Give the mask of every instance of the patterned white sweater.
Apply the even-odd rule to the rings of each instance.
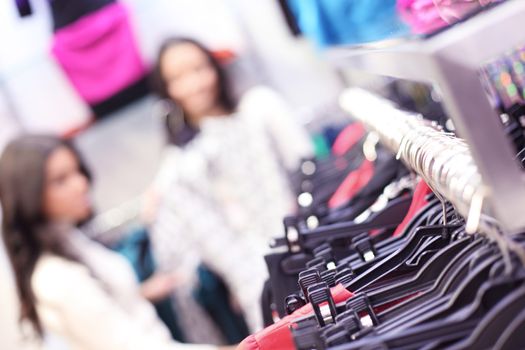
[[[281,233],[283,217],[291,212],[295,206],[286,173],[298,167],[300,159],[311,154],[312,146],[305,131],[296,122],[285,102],[270,89],[259,87],[247,92],[240,103],[237,113],[231,116],[208,118],[202,125],[199,135],[183,148],[169,146],[157,182],[158,189],[163,192],[163,200],[151,231],[153,245],[157,260],[161,268],[191,271],[202,260],[226,280],[245,314],[252,331],[261,328],[260,296],[267,273],[263,258],[268,246],[269,239]]]

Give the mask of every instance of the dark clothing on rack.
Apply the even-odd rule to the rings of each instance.
[[[115,0],[50,0],[49,2],[51,10],[53,22],[53,30],[56,31],[71,24],[85,16],[95,11],[96,11],[109,4],[115,2]],[[16,0],[17,8],[20,16],[27,16],[33,13],[31,8],[30,0]]]
[[[465,221],[448,202],[440,202],[422,180],[416,185],[408,170],[391,155],[376,149],[378,156],[374,168],[374,174],[358,192],[351,195],[346,204],[328,208],[325,201],[313,202],[312,208],[285,219],[285,238],[275,240],[274,247],[287,246],[287,251],[274,253],[266,256],[270,279],[265,295],[266,307],[282,318],[274,323],[267,317],[268,328],[242,341],[243,349],[347,350],[368,348],[393,349],[457,349],[506,348],[525,343],[525,337],[516,329],[525,322],[520,312],[525,306],[525,269],[516,255],[506,262],[497,246],[481,236],[467,234]],[[329,163],[322,163],[319,172],[308,175],[312,194],[316,195],[315,185],[334,178]],[[525,238],[516,235],[514,244],[523,246]],[[360,152],[360,146],[355,146],[347,152]],[[308,215],[318,213],[314,223]],[[509,267],[514,273],[502,273]],[[507,328],[513,330],[502,335]]]

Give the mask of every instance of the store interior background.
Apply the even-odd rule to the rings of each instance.
[[[283,94],[292,105],[299,109],[319,108],[332,101],[341,87],[338,77],[316,54],[316,48],[306,40],[293,37],[285,23],[276,1],[266,0],[248,3],[240,0],[164,0],[152,2],[144,0],[125,0],[131,15],[140,52],[147,63],[151,64],[161,42],[169,36],[185,36],[197,38],[215,50],[231,50],[238,58],[236,64],[240,69],[244,85],[266,84]],[[0,57],[0,115],[2,127],[0,131],[0,148],[10,136],[18,131],[45,132],[69,134],[83,128],[92,121],[91,112],[76,94],[50,53],[51,27],[49,10],[43,1],[34,1],[34,15],[24,18],[19,18],[13,3],[4,1],[0,5],[0,43],[2,50]],[[95,157],[109,173],[122,173],[115,169],[107,169],[116,162],[105,163],[99,156],[117,157],[122,160],[118,165],[124,165],[127,159],[145,163],[144,169],[153,168],[161,141],[158,137],[158,124],[152,116],[154,110],[152,98],[146,98],[79,134],[80,147],[91,157]],[[97,188],[112,202],[107,203],[97,195],[98,203],[104,210],[125,200],[126,195],[106,193],[114,187],[106,186],[102,176],[95,170],[98,180]],[[110,145],[103,145],[103,155],[96,154],[97,133],[111,133],[114,143]],[[128,138],[135,141],[137,136],[132,130],[141,131],[142,142],[125,142]],[[135,147],[131,152],[123,151],[130,146]],[[129,180],[125,185],[138,185]],[[123,171],[128,177],[134,174]],[[151,154],[145,154],[151,146]]]
[[[51,19],[47,4],[43,1],[32,1],[33,13],[30,17],[19,18],[13,1],[0,1],[0,132],[0,151],[11,137],[21,132],[41,132],[65,135],[75,134],[75,139],[93,169],[96,181],[95,202],[98,210],[102,213],[133,200],[142,194],[156,172],[164,140],[162,126],[156,115],[155,97],[147,96],[95,122],[89,109],[76,93],[50,53],[51,31]],[[241,78],[238,84],[241,89],[256,84],[268,85],[281,93],[298,112],[302,124],[308,124],[311,111],[318,111],[331,105],[342,87],[340,77],[319,57],[317,48],[306,39],[294,37],[287,26],[276,1],[270,0],[247,1],[239,0],[122,0],[129,10],[140,52],[147,63],[151,64],[162,41],[169,36],[184,36],[197,38],[213,49],[233,51],[237,58],[233,63]],[[0,340],[4,349],[26,349],[18,342],[19,336],[16,321],[17,307],[15,291],[5,252],[0,250]],[[335,117],[327,107],[327,118]]]
[[[523,233],[525,221],[519,211],[525,201],[523,170],[525,166],[525,48],[519,31],[521,17],[525,12],[525,0],[453,0],[341,0],[342,7],[334,6],[328,13],[307,4],[320,4],[321,0],[132,0],[116,0],[127,8],[139,54],[149,68],[153,67],[160,45],[169,37],[195,38],[216,53],[226,54],[223,62],[237,98],[251,87],[263,85],[275,90],[291,107],[298,122],[311,134],[316,156],[314,175],[322,174],[320,184],[339,185],[318,211],[310,211],[315,205],[301,203],[303,193],[313,203],[317,198],[315,182],[304,161],[296,185],[293,199],[299,206],[297,220],[289,217],[283,225],[281,212],[274,227],[260,231],[283,234],[282,246],[273,247],[273,252],[284,256],[298,250],[299,254],[308,253],[322,241],[328,245],[344,243],[345,254],[352,237],[351,252],[343,260],[330,255],[331,260],[339,260],[342,265],[311,260],[304,266],[321,270],[335,266],[356,284],[345,285],[348,290],[369,293],[381,292],[375,287],[388,288],[380,293],[398,300],[398,282],[414,284],[408,276],[423,277],[426,283],[407,293],[406,297],[427,296],[429,266],[440,272],[439,283],[443,285],[445,273],[452,282],[461,274],[467,288],[453,288],[446,282],[447,295],[440,292],[439,299],[429,299],[433,307],[455,293],[448,312],[440,307],[433,316],[428,314],[420,320],[412,313],[422,306],[418,303],[405,314],[393,311],[402,321],[389,323],[377,333],[365,332],[371,337],[357,341],[358,346],[383,345],[383,336],[405,337],[404,326],[409,336],[416,333],[419,342],[425,332],[425,321],[437,321],[428,329],[429,347],[439,347],[450,340],[434,339],[442,329],[445,338],[449,336],[450,323],[443,327],[441,321],[457,322],[458,318],[469,328],[487,312],[473,331],[484,340],[489,330],[478,326],[495,324],[485,318],[490,314],[502,321],[503,313],[493,313],[506,298],[499,298],[494,308],[479,302],[481,294],[488,301],[487,293],[504,293],[498,288],[507,284],[509,293],[520,292],[518,302],[524,301],[522,272],[525,252],[509,243],[522,243],[516,229]],[[156,231],[141,216],[155,193],[153,185],[166,150],[166,107],[152,91],[107,114],[95,116],[80,88],[75,89],[51,50],[55,38],[48,0],[30,0],[33,15],[21,18],[13,0],[0,0],[0,153],[10,139],[21,133],[44,133],[70,137],[81,151],[94,175],[94,203],[96,214],[94,227],[81,227],[86,235],[108,246],[139,226],[146,235]],[[217,262],[222,258],[231,258],[232,264],[223,269],[223,275],[231,276],[239,265],[247,274],[240,286],[255,286],[256,260],[248,261],[247,257],[258,257],[245,247],[261,247],[269,240],[267,236],[237,249],[217,234],[219,225],[188,203],[197,197],[193,192],[186,197],[176,196],[178,206],[171,214],[182,208],[197,214],[186,222],[207,224],[199,236],[187,228],[177,230],[168,216],[162,228],[166,236],[159,246],[167,247],[165,256],[177,258],[174,248],[197,258],[203,246],[221,247],[208,254],[209,261]],[[61,340],[46,336],[42,344],[27,341],[18,321],[19,305],[12,272],[0,238],[0,350],[68,350]],[[264,190],[260,184],[272,177],[264,175],[262,158],[257,152],[255,161],[237,163],[234,157],[226,157],[224,169],[236,166],[248,172],[236,173],[230,187],[223,186],[216,196],[229,199],[229,194],[242,187],[240,179],[255,180],[246,192],[249,200],[261,193],[273,195],[261,200],[246,217],[247,224],[243,231],[263,225],[254,223],[254,218],[266,218],[259,210],[264,202],[277,207],[273,192]],[[351,114],[357,123],[349,127],[365,125],[367,130],[361,141],[353,145],[359,156],[359,169],[341,169],[343,163],[353,167],[352,160],[337,156],[336,146],[330,151],[327,141],[351,122]],[[359,194],[348,195],[343,205],[329,203],[347,183],[363,182],[365,193],[380,191],[366,186],[389,173],[395,173],[395,179],[384,183],[380,195],[362,207],[352,202]],[[293,3],[303,5],[315,14],[310,17],[308,10],[291,14],[304,35],[294,35],[278,2],[287,3],[290,11]],[[425,265],[422,269],[407,269],[399,263],[379,279],[371,276],[388,256],[402,257],[407,265]],[[336,226],[338,237],[330,234],[313,237],[314,228],[347,222],[352,233],[342,239],[340,226]],[[307,328],[320,332],[346,326],[350,320],[334,316],[334,325],[323,326],[326,320],[322,317]],[[466,251],[470,255],[458,254],[451,262],[448,248],[467,236],[475,244]],[[111,63],[118,62],[118,68],[128,67],[110,55],[107,66],[96,63],[88,76],[96,78],[97,93],[101,91],[101,67],[111,67]],[[383,227],[364,237],[361,224],[386,217],[396,221],[396,226],[383,226],[385,221],[373,223]],[[256,144],[255,139],[245,138],[223,154],[230,155]],[[189,248],[173,237],[172,232],[193,238],[194,245]],[[301,20],[305,18],[325,29],[318,37]],[[305,339],[310,343],[312,334],[300,327],[301,335],[294,334],[295,341]],[[400,208],[398,198],[409,212],[401,216],[386,210]],[[317,166],[325,155],[335,161],[325,168]],[[507,339],[501,331],[492,332],[493,342]],[[295,290],[286,291],[281,299],[272,289],[274,305]],[[503,253],[503,259],[492,254],[494,241]],[[468,266],[477,275],[466,274],[467,262],[473,259],[480,263]],[[520,327],[512,328],[511,338],[522,338]],[[443,252],[449,253],[435,264],[426,263]],[[371,250],[357,252],[362,238]],[[518,276],[489,272],[504,268]],[[227,205],[211,205],[210,213],[218,212]],[[301,239],[303,227],[313,240]],[[315,258],[326,258],[325,245]],[[515,253],[523,259],[515,264],[510,257]],[[196,315],[195,308],[187,302],[190,316]],[[246,298],[250,311],[255,294]],[[514,308],[522,311],[514,320],[525,320],[523,309]],[[273,345],[278,341],[273,333],[267,333]],[[334,278],[326,283],[336,286],[334,271],[328,271]],[[273,276],[290,275],[289,271],[277,271]],[[278,279],[271,284],[281,288],[285,283]],[[459,303],[468,299],[477,303],[466,306]],[[187,160],[191,168],[197,157],[190,156]],[[341,336],[356,339],[347,329]],[[185,266],[177,261],[166,269]],[[461,315],[465,310],[475,311],[466,318]],[[291,289],[297,288],[297,278],[291,280]],[[291,131],[284,140],[289,144],[299,145],[290,141]],[[282,260],[276,260],[275,265],[284,270]],[[307,301],[311,290],[301,291]],[[192,329],[212,334],[193,324]],[[336,0],[324,0],[325,4],[335,5]],[[318,169],[337,170],[338,174],[322,171]],[[435,232],[426,236],[425,226]],[[300,237],[294,241],[289,229]],[[453,234],[442,234],[450,228],[455,230]],[[286,316],[283,302],[280,317]],[[448,264],[444,269],[437,268],[442,262]],[[114,26],[106,33],[118,33]],[[188,178],[200,178],[192,171]],[[335,182],[333,175],[345,175]],[[413,211],[413,204],[425,206]],[[480,276],[486,272],[488,277],[484,282]],[[129,43],[121,51],[135,47]],[[124,68],[127,76],[134,69]],[[87,62],[83,52],[79,61]],[[162,188],[161,193],[176,194]],[[369,289],[352,288],[360,284]],[[246,253],[241,258],[232,252]],[[505,313],[513,308],[507,303]],[[105,79],[114,82],[110,73]],[[114,51],[105,49],[98,52],[109,53]],[[435,225],[446,225],[441,231]],[[89,326],[81,328],[92,333]],[[483,238],[482,245],[474,240]],[[366,255],[373,253],[372,262]],[[364,278],[350,274],[365,274]],[[332,340],[324,339],[329,347]],[[195,184],[200,190],[207,187]],[[80,37],[74,36],[75,45]]]

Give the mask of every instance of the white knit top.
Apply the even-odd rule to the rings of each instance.
[[[153,307],[140,294],[138,284],[131,268],[125,259],[85,237],[81,233],[74,231],[70,237],[71,243],[85,264],[89,265],[92,273],[83,265],[54,255],[46,254],[39,259],[32,277],[32,284],[37,302],[37,310],[43,326],[48,331],[64,340],[72,350],[144,350],[148,349],[197,350],[213,350],[214,346],[180,344],[172,341],[168,330],[158,318]]]

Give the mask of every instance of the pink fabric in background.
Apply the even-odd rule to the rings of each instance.
[[[413,32],[419,34],[423,34],[430,33],[447,25],[447,24],[441,17],[440,13],[433,0],[398,0],[397,4],[398,10],[403,20],[411,27]]]
[[[442,17],[448,22],[453,23],[463,18],[471,12],[482,6],[485,6],[493,2],[496,2],[500,0],[434,0],[434,2],[439,9]]]
[[[89,104],[95,104],[103,101],[135,82],[144,76],[146,72],[145,64],[139,54],[126,10],[122,4],[114,3],[88,15],[68,26],[60,29],[55,33],[52,45],[53,54],[80,95]]]

